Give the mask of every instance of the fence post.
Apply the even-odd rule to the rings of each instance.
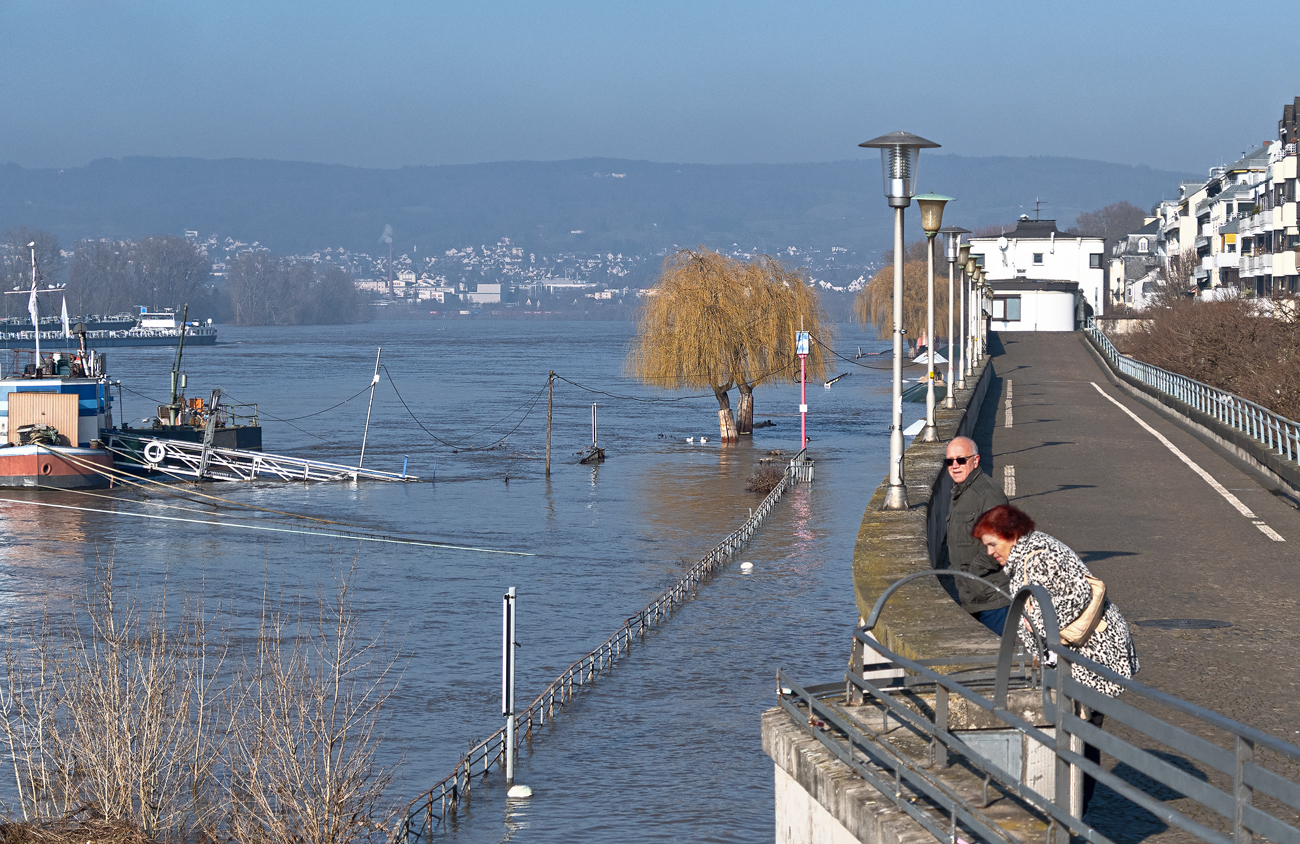
[[[1246,807],[1253,804],[1253,789],[1245,783],[1245,768],[1253,762],[1253,743],[1239,735],[1235,739],[1235,760],[1233,784],[1234,804],[1233,829],[1233,844],[1251,844],[1254,835],[1246,828],[1244,817]]]

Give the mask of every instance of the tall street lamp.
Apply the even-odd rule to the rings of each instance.
[[[890,473],[883,506],[884,510],[905,510],[909,507],[902,475],[903,452],[902,413],[902,358],[903,350],[902,303],[904,251],[903,235],[904,211],[916,192],[916,178],[920,149],[936,148],[940,145],[910,133],[899,131],[859,144],[860,147],[881,149],[884,190],[889,206],[895,209],[894,232],[893,327],[893,401],[890,446]]]
[[[955,295],[955,270],[961,246],[961,235],[970,232],[960,227],[951,225],[939,230],[945,236],[945,253],[949,266],[948,309],[948,353],[947,357],[948,369],[946,397],[944,406],[948,409],[955,409],[954,390],[956,385],[954,363],[956,356],[954,348],[954,334],[955,310],[957,306]]]
[[[941,228],[943,211],[947,202],[952,201],[951,197],[931,193],[915,197],[921,212],[923,229],[927,239],[927,257],[928,261],[927,286],[927,404],[925,425],[918,437],[921,442],[934,442],[938,440],[935,413],[936,402],[934,385],[935,377],[934,354],[935,341],[934,316],[934,296],[935,290],[934,277],[935,237]]]
[[[967,263],[967,274],[968,284],[967,297],[968,313],[966,326],[967,330],[967,342],[966,375],[973,375],[975,362],[976,301],[979,267],[977,260],[974,256],[969,256]]]
[[[960,245],[958,263],[961,270],[960,324],[961,328],[959,370],[959,388],[966,389],[966,376],[969,371],[969,323],[967,313],[967,309],[970,274],[973,270],[973,261],[970,257],[970,243]]]

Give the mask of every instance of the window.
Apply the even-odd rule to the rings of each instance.
[[[1148,239],[1144,237],[1139,239],[1138,244],[1138,253],[1147,253],[1149,250],[1149,244]]]
[[[1043,253],[1033,253],[1033,265],[1043,265]]]
[[[1091,253],[1089,257],[1089,269],[1101,269],[1103,266],[1102,259],[1103,261],[1103,253]]]
[[[1019,321],[1021,317],[1021,296],[1008,296],[1006,297],[995,297],[992,304],[992,319],[1003,321]]]

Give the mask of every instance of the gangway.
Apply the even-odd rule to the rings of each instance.
[[[285,481],[331,481],[364,479],[400,482],[418,482],[421,478],[403,473],[389,472],[248,450],[216,447],[197,442],[136,436],[104,431],[100,437],[114,458],[115,465],[130,471],[160,472],[177,477],[197,480],[230,481],[276,480]]]

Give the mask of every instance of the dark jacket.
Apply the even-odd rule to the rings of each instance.
[[[1009,576],[987,552],[982,543],[970,534],[980,515],[996,506],[1008,503],[1005,494],[978,466],[965,481],[953,487],[947,523],[947,543],[948,567],[973,574],[1007,591]],[[994,590],[967,578],[958,578],[956,583],[960,605],[970,613],[975,613],[1007,606],[1010,602]]]

